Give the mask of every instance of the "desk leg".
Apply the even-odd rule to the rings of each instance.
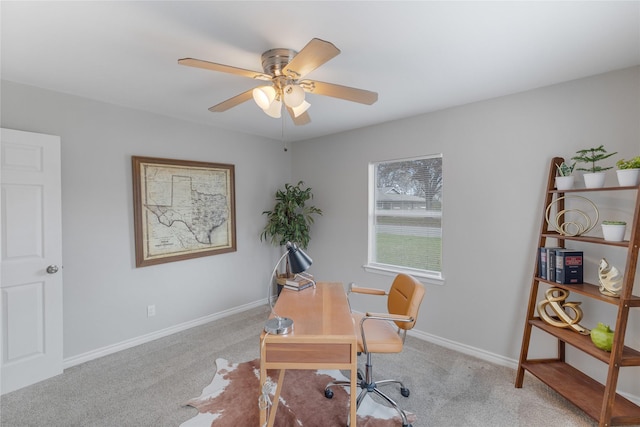
[[[284,375],[286,371],[285,369],[280,369],[276,390],[272,406],[270,410],[269,419],[269,423],[268,421],[267,427],[273,427],[275,422],[275,418],[279,402],[281,392],[283,388]]]
[[[275,421],[275,417],[284,380],[285,369],[280,369],[277,385],[272,404],[268,412],[269,416],[268,423],[267,422],[267,408],[260,409],[260,427],[272,427]],[[259,393],[262,393],[263,388],[267,378],[267,372],[265,360],[266,360],[265,350],[265,346],[261,345],[260,374],[260,388]]]
[[[265,343],[261,342],[260,361],[260,382],[259,384],[260,388],[258,392],[261,393],[267,378],[266,372],[266,368],[265,359],[266,361],[265,352]],[[262,427],[266,426],[267,409],[260,407],[260,422],[259,426]]]
[[[350,388],[350,427],[356,427],[357,422],[357,418],[356,411],[357,413],[356,398],[359,391],[357,380],[357,370],[358,366],[357,359],[357,345],[352,345],[352,354],[351,356],[353,361],[350,373],[351,373],[350,380],[351,383]]]

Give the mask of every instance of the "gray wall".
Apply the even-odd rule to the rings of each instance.
[[[278,256],[278,249],[260,242],[259,234],[264,224],[262,211],[271,208],[274,191],[290,178],[290,155],[283,152],[280,142],[230,132],[111,105],[7,82],[2,82],[2,127],[61,136],[64,286],[64,358],[76,357],[214,314],[249,304],[265,303],[267,277]],[[131,155],[228,163],[235,164],[237,252],[139,268],[135,268],[131,167]],[[156,304],[157,316],[147,319],[146,307],[150,304]]]
[[[308,252],[315,259],[311,271],[321,280],[351,281],[382,288],[387,287],[392,277],[364,272],[367,249],[367,166],[370,161],[401,158],[441,152],[444,156],[444,286],[429,285],[417,327],[418,335],[506,364],[513,364],[519,353],[526,301],[536,247],[543,188],[550,158],[557,155],[570,157],[578,149],[604,143],[610,151],[619,151],[619,157],[629,157],[640,153],[640,67],[629,69],[309,141],[293,143],[290,152],[284,154],[280,143],[11,83],[2,82],[2,127],[62,136],[65,358],[69,359],[230,310],[240,309],[264,301],[266,278],[279,252],[257,238],[265,220],[260,212],[271,207],[275,188],[301,179],[314,189],[314,203],[325,212],[316,222]],[[134,265],[130,155],[141,155],[236,164],[238,252],[234,253],[136,269]],[[614,308],[584,301],[585,326],[593,327],[598,320],[614,324]],[[587,275],[594,281],[595,265],[602,255],[619,264],[625,260],[619,253],[597,252],[590,246],[587,250]],[[640,397],[639,368],[625,368],[620,383],[623,390]],[[570,351],[570,355],[584,370],[602,379],[606,373],[605,366]],[[640,316],[636,312],[630,319],[628,342],[640,349]],[[536,335],[535,353],[550,353],[555,344],[545,336]],[[158,316],[146,318],[146,305],[156,304]],[[354,299],[355,309],[370,308],[362,298]],[[615,184],[614,171],[609,171],[608,184]],[[251,269],[243,266],[247,258],[255,263]],[[628,209],[622,199],[620,209]]]
[[[502,359],[507,365],[518,358],[531,276],[533,272],[543,193],[550,159],[555,156],[571,157],[579,149],[604,144],[609,152],[619,151],[612,159],[640,155],[640,68],[636,67],[576,81],[485,101],[342,134],[293,144],[293,180],[303,179],[314,189],[316,205],[325,211],[313,231],[309,252],[314,258],[313,270],[319,278],[380,287],[388,286],[392,277],[365,272],[361,266],[367,262],[367,168],[369,162],[439,153],[443,153],[444,182],[443,261],[445,286],[429,285],[417,327],[428,336],[450,341],[483,357]],[[596,284],[596,264],[603,255],[619,266],[624,265],[624,257],[619,250],[591,246],[584,248],[587,259],[587,277]],[[600,320],[615,326],[615,312],[611,306],[587,300],[583,304],[585,326],[591,328]],[[620,382],[624,389],[640,397],[640,368],[625,368]],[[640,349],[640,313],[636,309],[629,323],[627,342]],[[556,344],[537,334],[533,353],[551,354]],[[606,373],[603,363],[586,360],[583,368],[602,379]],[[602,200],[629,215],[633,207],[620,201]],[[363,298],[354,298],[355,308],[362,310],[369,308]],[[615,171],[608,171],[608,185],[616,185]],[[580,354],[569,353],[571,358],[581,358]],[[636,279],[635,294],[640,294]]]

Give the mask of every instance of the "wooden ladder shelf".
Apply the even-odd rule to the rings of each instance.
[[[627,256],[624,271],[624,283],[620,297],[611,297],[603,295],[596,284],[560,284],[541,278],[539,272],[540,250],[537,251],[534,277],[532,279],[515,387],[522,388],[526,370],[578,407],[598,422],[600,427],[619,425],[640,425],[640,407],[616,393],[617,384],[620,370],[626,367],[640,366],[640,351],[625,346],[625,335],[630,310],[640,308],[640,297],[632,295],[640,243],[640,187],[612,187],[589,189],[555,190],[556,165],[560,165],[565,159],[558,157],[551,160],[543,205],[538,247],[545,247],[548,238],[555,239],[558,247],[565,247],[565,241],[574,241],[597,245],[610,245],[625,248]],[[611,242],[595,237],[565,235],[550,230],[546,220],[546,208],[552,203],[556,203],[558,211],[564,209],[563,196],[588,192],[613,192],[618,191],[633,191],[635,196],[635,204],[632,219],[630,241]],[[539,289],[542,284],[542,290],[554,287],[616,306],[617,312],[614,340],[611,353],[598,349],[587,335],[582,335],[570,329],[553,326],[541,319],[536,312]],[[608,365],[606,384],[602,384],[570,365],[565,359],[565,348],[566,344]],[[533,327],[557,338],[558,346],[556,357],[545,359],[530,359],[528,355]]]

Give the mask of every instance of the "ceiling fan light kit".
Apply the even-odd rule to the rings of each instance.
[[[369,105],[377,102],[378,94],[374,92],[328,83],[311,80],[300,80],[306,75],[339,54],[340,50],[331,43],[314,37],[300,52],[285,48],[271,49],[263,53],[261,58],[264,73],[191,58],[178,59],[179,64],[188,66],[233,74],[251,78],[255,80],[270,81],[272,85],[263,85],[244,92],[209,108],[213,112],[223,112],[253,98],[257,105],[268,115],[280,119],[283,103],[295,125],[309,124],[310,118],[307,112],[311,104],[305,100],[305,92],[328,96]]]
[[[254,100],[259,107],[268,115],[275,118],[280,118],[283,101],[286,106],[293,109],[296,117],[303,113],[309,108],[310,104],[305,101],[305,94],[304,90],[301,86],[293,84],[288,84],[282,88],[279,81],[274,82],[277,86],[261,86],[253,89],[252,94]]]

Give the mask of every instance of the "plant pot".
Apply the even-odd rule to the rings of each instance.
[[[555,185],[557,190],[568,190],[573,188],[574,182],[574,176],[570,175],[571,176],[559,176],[555,177]]]
[[[601,224],[602,228],[604,240],[609,241],[613,241],[618,242],[623,241],[626,229],[626,224]]]
[[[635,186],[639,185],[640,179],[640,169],[620,169],[616,171],[618,180],[620,186]]]
[[[605,179],[605,172],[596,172],[594,173],[587,173],[583,174],[584,182],[586,188],[600,188],[604,187]]]

